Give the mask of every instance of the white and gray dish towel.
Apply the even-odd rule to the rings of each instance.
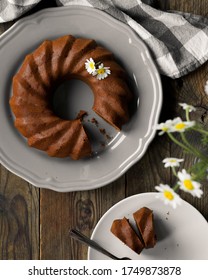
[[[165,12],[154,8],[154,0],[99,0],[56,0],[57,6],[66,6],[79,5],[101,10],[109,14],[118,20],[123,22],[132,28],[145,43],[148,47],[157,66],[161,74],[174,78],[180,77],[196,69],[208,60],[208,19],[204,17],[196,15],[174,11]],[[11,21],[20,17],[40,2],[45,0],[0,0],[0,23]]]

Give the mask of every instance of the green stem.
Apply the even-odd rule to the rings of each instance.
[[[178,190],[179,186],[177,183],[172,189],[176,192]]]
[[[175,176],[178,177],[176,171],[175,167],[172,166],[172,171]]]
[[[203,134],[208,135],[208,131],[206,131],[202,129],[195,126],[192,128],[192,129]]]
[[[189,114],[189,109],[186,109],[186,120],[189,121],[190,121]]]
[[[190,149],[191,153],[200,158],[206,160],[206,157],[202,154],[193,146],[188,142],[186,138],[184,133],[181,133],[181,137],[183,141],[189,149]]]
[[[179,146],[181,147],[186,151],[190,153],[192,153],[192,151],[186,146],[176,139],[171,133],[167,132],[167,133],[171,140]]]

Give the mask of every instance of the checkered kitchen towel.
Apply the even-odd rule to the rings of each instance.
[[[39,2],[41,2],[41,0],[0,0],[0,23],[10,21],[19,17],[23,14],[30,10],[32,8]]]
[[[154,3],[154,0],[99,0],[57,0],[57,4],[65,6],[74,5],[80,5],[94,8],[102,10],[130,26],[146,44],[151,52],[152,56],[156,63],[161,74],[166,75],[172,78],[178,78],[194,70],[208,60],[208,19],[204,18],[200,16],[175,12],[166,12],[155,9],[150,5]],[[1,0],[0,9],[0,21],[7,21],[19,16],[34,5],[40,1],[38,0]]]

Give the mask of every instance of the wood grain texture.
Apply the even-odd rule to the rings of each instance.
[[[205,84],[208,79],[208,63],[206,63],[195,71],[179,79],[171,80],[171,85],[174,89],[177,102],[184,102],[188,104],[191,104],[197,108],[197,112],[192,113],[193,119],[199,121],[206,128],[208,128],[208,96],[205,94],[204,89]],[[208,2],[206,1],[192,0],[180,1],[170,1],[170,9],[176,9],[181,11],[186,12],[207,16],[208,14]],[[182,197],[196,207],[204,216],[208,221],[208,205],[208,185],[207,180],[203,182],[204,197],[203,201],[198,199],[190,197],[190,195],[183,193],[181,195]],[[187,169],[197,160],[193,157],[186,155],[185,158],[184,167]],[[190,137],[190,142],[198,147],[200,146],[198,135],[193,133]],[[179,106],[175,106],[176,114],[184,118],[184,112]],[[184,153],[180,155],[184,158]]]
[[[167,135],[155,137],[142,159],[125,174],[114,182],[96,190],[66,193],[58,193],[50,190],[38,189],[13,174],[0,165],[0,259],[87,259],[87,247],[69,238],[68,234],[69,228],[76,228],[85,234],[90,236],[101,216],[113,205],[124,198],[138,193],[153,192],[155,186],[161,183],[174,184],[176,179],[171,172],[163,167],[162,160],[166,157],[173,156],[186,159],[181,166],[187,169],[196,161],[195,157],[183,153],[181,149],[170,141]],[[196,71],[179,79],[173,80],[162,76],[163,92],[164,99],[160,121],[164,121],[179,116],[184,117],[184,111],[178,106],[178,102],[184,102],[197,106],[197,112],[193,113],[193,118],[199,120],[207,129],[208,125],[208,98],[204,91],[204,85],[208,77],[208,64],[206,63]],[[173,0],[167,1],[157,0],[158,7],[162,9],[178,10],[208,16],[208,0]],[[188,194],[181,193],[182,197],[196,207],[208,221],[208,185],[206,180],[203,187],[204,194],[202,199],[194,198]],[[56,1],[43,1],[34,8],[29,14],[47,7],[54,7]],[[192,134],[188,137],[193,144],[199,146],[199,140],[196,134]],[[0,25],[0,34],[11,26],[13,22]]]
[[[0,169],[0,259],[39,259],[39,189],[35,188],[20,178],[14,175],[1,166]]]
[[[126,173],[127,181],[127,196],[138,193],[141,193],[149,191],[154,191],[154,187],[160,183],[174,185],[175,179],[171,172],[163,168],[162,160],[166,157],[171,156],[180,158],[184,158],[184,164],[182,164],[182,168],[188,169],[195,163],[196,157],[185,154],[181,149],[173,143],[165,136],[156,136],[143,158]],[[173,80],[166,77],[162,77],[163,91],[163,96],[164,100],[160,120],[161,122],[179,116],[184,120],[184,111],[177,103],[184,103],[191,104],[197,108],[196,112],[192,113],[193,119],[197,120],[204,125],[206,129],[208,126],[208,97],[204,91],[204,87],[205,83],[208,79],[208,63],[206,63],[196,71],[195,71],[179,79]],[[201,15],[207,15],[208,11],[208,1],[170,1],[159,1],[159,6],[163,9],[177,10],[185,12],[189,12]],[[184,199],[196,207],[204,216],[208,221],[208,185],[207,181],[203,181],[204,199],[200,200],[182,192],[181,195]],[[197,133],[189,136],[190,143],[199,147],[199,141]]]
[[[182,0],[184,1],[178,0],[169,0],[169,6],[170,10],[176,10],[180,11],[185,12],[196,14],[206,16],[208,15],[208,2],[205,0],[204,1],[200,0]]]
[[[41,190],[40,203],[40,223],[41,227],[40,236],[41,241],[40,248],[41,253],[40,258],[43,259],[87,259],[87,246],[70,239],[68,233],[70,228],[76,228],[89,237],[97,222],[104,213],[114,204],[125,197],[125,175],[115,182],[105,187],[91,191],[87,191],[67,193],[58,193],[48,190]]]

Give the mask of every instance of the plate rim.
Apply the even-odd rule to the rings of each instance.
[[[4,153],[0,146],[0,163],[13,173],[22,178],[33,185],[38,187],[43,188],[54,190],[60,192],[65,192],[86,190],[90,190],[104,186],[114,181],[124,174],[127,170],[142,158],[148,147],[150,143],[153,139],[156,133],[157,132],[152,129],[148,136],[148,140],[145,141],[142,151],[137,155],[126,165],[122,169],[118,170],[116,174],[101,181],[95,180],[95,182],[92,180],[85,181],[81,186],[71,186],[70,182],[58,182],[53,178],[49,181],[44,180],[36,175],[30,170],[23,169],[17,166],[17,164],[12,162],[12,159],[8,158]],[[144,49],[154,71],[155,79],[157,80],[158,92],[158,104],[156,108],[156,114],[154,123],[157,123],[161,112],[163,96],[162,95],[162,89],[161,78],[159,74],[158,70],[147,47],[144,43],[129,26],[106,13],[100,10],[89,7],[81,6],[78,5],[74,6],[49,8],[39,11],[33,14],[20,19],[15,23],[6,31],[0,36],[0,45],[5,44],[8,39],[20,28],[24,28],[24,23],[28,21],[35,21],[32,23],[38,24],[43,18],[43,16],[50,17],[54,17],[54,12],[57,12],[57,8],[62,14],[63,11],[66,15],[70,11],[74,10],[83,12],[86,10],[90,10],[112,21],[117,25],[120,25],[126,32],[130,32],[134,38]],[[80,184],[82,180],[80,180],[75,182]],[[60,14],[56,15],[60,17]],[[86,184],[88,185],[86,189]],[[57,188],[57,184],[59,185]]]

